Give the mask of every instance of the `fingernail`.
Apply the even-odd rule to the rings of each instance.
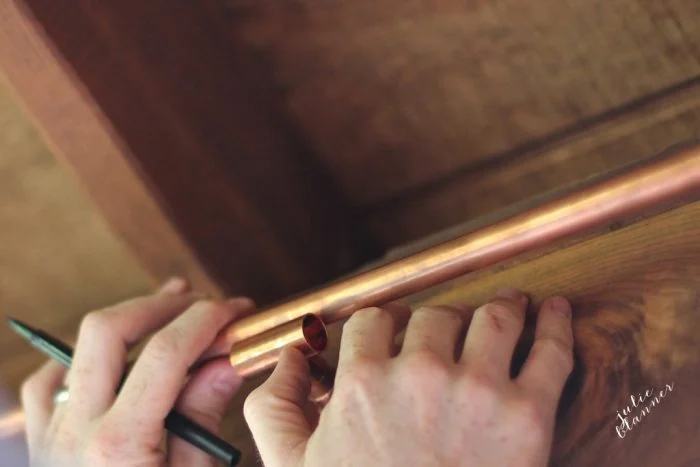
[[[224,367],[217,375],[211,385],[212,389],[220,393],[226,394],[230,394],[236,391],[242,382],[242,378],[230,367]]]
[[[173,277],[168,280],[159,288],[158,292],[161,293],[177,294],[181,294],[187,291],[190,286],[186,280],[179,277]]]
[[[567,318],[571,318],[571,307],[569,303],[565,298],[561,297],[553,297],[548,300],[549,304],[552,310],[559,313]]]
[[[497,291],[495,295],[498,297],[507,299],[512,300],[518,301],[525,305],[528,301],[528,297],[525,294],[518,290],[513,288],[502,288]]]

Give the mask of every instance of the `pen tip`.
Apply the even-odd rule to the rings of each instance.
[[[29,326],[22,322],[18,320],[8,317],[6,320],[9,326],[16,332],[21,335],[26,337],[30,337],[33,333],[33,329]]]

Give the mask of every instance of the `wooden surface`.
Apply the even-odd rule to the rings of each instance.
[[[365,243],[361,228],[354,228],[351,214],[335,196],[333,186],[306,156],[283,120],[275,118],[264,83],[247,73],[249,59],[228,44],[203,2],[137,1],[75,2],[68,6],[50,0],[0,1],[0,59],[10,79],[57,148],[83,175],[103,210],[108,212],[140,208],[142,197],[127,200],[114,197],[143,183],[212,277],[227,293],[244,293],[264,302],[285,296],[352,268],[371,255],[372,246]],[[134,224],[163,223],[152,208],[136,219],[111,215],[115,228],[128,234],[131,245],[148,266],[157,259],[182,257],[169,242],[158,244],[167,227],[140,233],[154,239],[150,242],[139,237]],[[113,186],[103,184],[112,166],[120,168]],[[136,179],[121,166],[126,162],[139,170]],[[115,144],[104,139],[104,132],[118,139]],[[97,173],[95,153],[102,159]],[[164,267],[156,267],[154,273],[162,275]],[[87,131],[76,135],[74,126]]]
[[[52,154],[18,106],[4,82],[0,82],[0,316],[12,316],[42,328],[66,340],[74,340],[80,318],[87,312],[151,290],[155,284],[120,238],[109,226],[96,206],[68,168]],[[16,390],[23,379],[43,362],[44,358],[11,332],[3,322],[0,327],[0,388]]]
[[[499,267],[443,285],[426,303],[483,303],[499,288],[507,285],[521,288],[529,293],[536,304],[549,295],[560,294],[572,299],[574,307],[574,326],[577,366],[561,405],[553,459],[554,466],[649,466],[688,467],[700,464],[700,408],[696,396],[700,388],[700,203],[696,202],[610,233],[512,267]],[[629,397],[653,388],[657,390],[672,382],[676,388],[622,440],[615,432],[617,412],[632,404]],[[531,342],[532,330],[531,326],[522,341],[521,356]],[[639,415],[640,409],[632,409],[632,416]]]
[[[248,294],[262,305],[335,278],[395,247],[520,201],[615,169],[698,135],[698,86],[700,82],[700,4],[683,0],[547,1],[496,0],[488,2],[389,0],[347,2],[307,0],[151,1],[76,1],[67,6],[48,0],[0,1],[0,64],[56,149],[73,164],[113,226],[156,277],[172,269],[188,271],[228,293]]]
[[[522,363],[532,340],[536,306],[549,295],[564,295],[573,302],[576,368],[567,386],[560,408],[551,467],[586,467],[593,465],[604,467],[693,467],[700,464],[700,405],[696,402],[700,387],[700,200],[691,203],[592,237],[567,239],[565,248],[551,250],[547,253],[521,256],[431,289],[411,299],[415,307],[424,304],[466,303],[477,306],[489,300],[500,287],[519,287],[532,298],[528,323],[514,361],[515,368]],[[615,431],[617,413],[631,404],[630,397],[650,389],[661,390],[666,384],[674,384],[674,390],[622,440]],[[243,467],[258,466],[257,457],[241,412],[245,393],[263,381],[263,377],[249,382],[231,407],[225,425],[225,435],[244,451]],[[331,362],[335,361],[342,323],[331,325],[332,344],[327,354]],[[632,416],[639,414],[632,408]]]
[[[441,187],[445,182],[488,163],[492,171],[519,158],[523,151],[583,130],[594,121],[700,76],[700,4],[683,0],[547,1],[496,0],[485,2],[399,0],[355,1],[327,0],[268,1],[229,0],[230,31],[256,53],[282,97],[290,119],[295,122],[350,201],[366,206],[380,200],[407,195],[421,186]]]
[[[43,135],[55,155],[63,157],[69,162],[116,233],[127,243],[150,273],[160,280],[176,274],[186,277],[199,289],[217,296],[221,290],[205,269],[157,202],[157,193],[152,193],[145,185],[140,176],[138,167],[129,162],[129,149],[79,82],[69,73],[52,45],[46,41],[34,24],[24,16],[17,2],[1,2],[0,7],[0,42],[6,46],[0,48],[0,64],[21,63],[21,66],[3,66],[3,70]]]
[[[42,147],[42,158],[1,159],[2,176],[0,301],[65,339],[72,335],[82,312],[150,288],[149,279],[180,272],[215,292],[250,294],[262,304],[329,280],[400,244],[645,158],[669,146],[698,136],[700,69],[700,3],[686,0],[542,1],[495,0],[488,2],[376,0],[372,2],[247,0],[185,2],[80,0],[67,5],[48,0],[0,0],[0,67],[57,155],[70,163],[105,219]],[[692,410],[700,379],[697,374],[700,210],[695,204],[539,258],[481,272],[439,293],[434,300],[482,302],[500,285],[518,285],[539,299],[550,293],[568,294],[576,304],[577,351],[583,363],[563,407],[554,465],[627,465],[689,467],[699,464],[697,412]],[[675,381],[676,391],[624,440],[617,439],[612,421],[631,393],[670,379]],[[14,382],[40,358],[17,350],[17,341],[1,340],[0,346],[16,354],[1,363],[0,374]],[[253,448],[239,413],[242,394],[225,429],[228,437],[245,450],[248,465],[254,464]],[[36,247],[16,247],[18,239]]]
[[[447,226],[459,225],[466,219],[480,219],[509,206],[534,198],[545,198],[549,192],[570,189],[599,175],[621,169],[660,152],[677,143],[696,140],[700,137],[700,80],[695,80],[648,100],[599,119],[589,126],[530,150],[525,150],[511,160],[498,165],[489,165],[462,173],[443,183],[428,186],[405,196],[377,204],[367,209],[367,223],[371,232],[387,244],[397,244],[434,234],[434,225]]]

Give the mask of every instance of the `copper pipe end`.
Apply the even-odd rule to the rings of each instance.
[[[289,322],[235,345],[231,349],[229,358],[231,366],[243,377],[249,377],[274,367],[283,349],[290,346],[297,348],[307,357],[314,356],[326,349],[328,341],[327,331],[323,322],[317,315],[307,314],[298,319]]]

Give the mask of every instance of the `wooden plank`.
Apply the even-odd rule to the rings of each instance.
[[[700,386],[700,311],[698,297],[700,289],[700,200],[625,226],[616,230],[581,239],[568,239],[559,250],[555,245],[544,255],[525,255],[441,285],[408,300],[416,306],[427,304],[467,303],[476,306],[489,300],[498,289],[505,286],[519,287],[533,297],[528,326],[516,359],[520,362],[532,338],[534,311],[545,297],[557,294],[570,298],[574,305],[577,366],[562,403],[553,456],[553,467],[601,466],[688,467],[700,462],[700,407],[694,402]],[[674,381],[678,389],[645,422],[623,439],[617,437],[614,422],[617,412],[627,406],[631,394],[648,389],[648,385],[661,387],[669,381]],[[225,435],[244,451],[243,467],[253,467],[259,463],[242,413],[242,406],[246,394],[264,380],[264,376],[248,383],[231,406],[224,427]],[[330,363],[336,361],[342,322],[330,327],[332,338],[328,355]]]
[[[289,128],[275,116],[262,82],[251,79],[245,70],[248,59],[231,48],[204,7],[196,2],[78,1],[68,6],[47,0],[27,0],[2,2],[2,62],[12,82],[57,148],[83,175],[97,201],[144,262],[161,271],[183,258],[184,245],[227,293],[248,294],[262,304],[309,287],[352,268],[375,253],[341,199]],[[142,196],[115,200],[115,193],[123,193],[137,184]],[[103,176],[120,167],[122,175],[110,177],[109,187]],[[152,220],[163,228],[148,232]]]
[[[516,286],[529,293],[537,305],[547,296],[558,294],[569,297],[573,301],[577,365],[561,404],[552,465],[572,467],[593,465],[608,466],[651,466],[686,467],[700,462],[700,408],[695,401],[700,380],[700,202],[696,202],[618,230],[512,267],[498,267],[459,279],[435,289],[425,303],[484,303],[501,286]],[[657,392],[671,382],[677,388],[622,439],[616,434],[617,412],[630,405],[630,397],[653,387]],[[516,361],[521,363],[532,338],[533,312]]]
[[[128,161],[129,150],[84,88],[56,54],[54,48],[19,2],[1,1],[0,6],[0,67],[39,126],[54,152],[69,162],[114,229],[129,245],[156,280],[161,280],[175,274],[188,278],[199,289],[218,296],[219,288],[201,265],[190,248],[143,183],[137,171]]]
[[[66,166],[54,156],[14,100],[6,84],[0,80],[0,309],[3,316],[13,316],[44,329],[66,340],[74,340],[79,321],[86,312],[153,290],[153,278],[143,268],[120,237],[109,226],[94,203]],[[44,357],[11,332],[4,322],[0,322],[0,394],[4,388],[15,392],[22,381],[44,361]]]
[[[298,126],[350,201],[363,207],[409,191],[496,158],[505,163],[523,150],[572,131],[610,111],[700,75],[700,2],[684,0],[544,1],[379,0],[350,2],[339,0],[253,1],[231,0],[225,3],[232,30],[258,56],[284,97],[289,118]]]
[[[552,192],[570,189],[587,180],[651,157],[674,145],[700,138],[700,80],[696,80],[663,95],[610,116],[561,139],[520,154],[517,158],[503,164],[487,164],[479,169],[457,174],[448,182],[432,184],[425,189],[412,192],[386,203],[378,203],[365,212],[370,230],[381,244],[392,245],[415,241],[442,229],[461,224],[471,219],[480,219],[503,208],[535,198],[546,198]]]

